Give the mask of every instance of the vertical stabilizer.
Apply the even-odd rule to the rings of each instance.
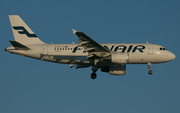
[[[13,33],[15,41],[16,41],[24,45],[30,45],[39,44],[43,44],[45,43],[41,41],[34,33],[26,24],[18,15],[9,15],[9,19],[10,19],[11,26]]]

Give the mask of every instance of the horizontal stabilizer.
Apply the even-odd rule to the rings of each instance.
[[[20,50],[29,50],[31,49],[26,46],[16,41],[11,41],[9,42],[13,45],[15,49]]]

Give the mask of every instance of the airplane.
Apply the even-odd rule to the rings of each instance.
[[[69,64],[71,68],[76,66],[76,69],[90,67],[92,67],[92,71],[91,78],[95,80],[97,76],[96,72],[99,68],[103,72],[108,73],[112,75],[125,75],[126,71],[126,64],[147,64],[149,69],[148,73],[151,75],[153,72],[151,69],[151,64],[161,63],[168,62],[174,60],[176,56],[171,52],[162,46],[156,44],[142,43],[126,43],[100,44],[95,41],[91,38],[82,32],[72,29],[73,33],[77,35],[79,39],[78,40],[79,44],[48,44],[41,41],[27,25],[18,15],[9,15],[11,26],[15,40],[9,42],[13,45],[10,47],[5,47],[5,51],[15,54],[28,57],[34,58],[40,60],[52,62],[65,64]]]

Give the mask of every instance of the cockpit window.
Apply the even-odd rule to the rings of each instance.
[[[162,47],[161,46],[160,50],[168,50],[166,48]]]

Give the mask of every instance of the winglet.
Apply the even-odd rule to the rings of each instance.
[[[74,35],[77,31],[76,30],[72,29]]]

